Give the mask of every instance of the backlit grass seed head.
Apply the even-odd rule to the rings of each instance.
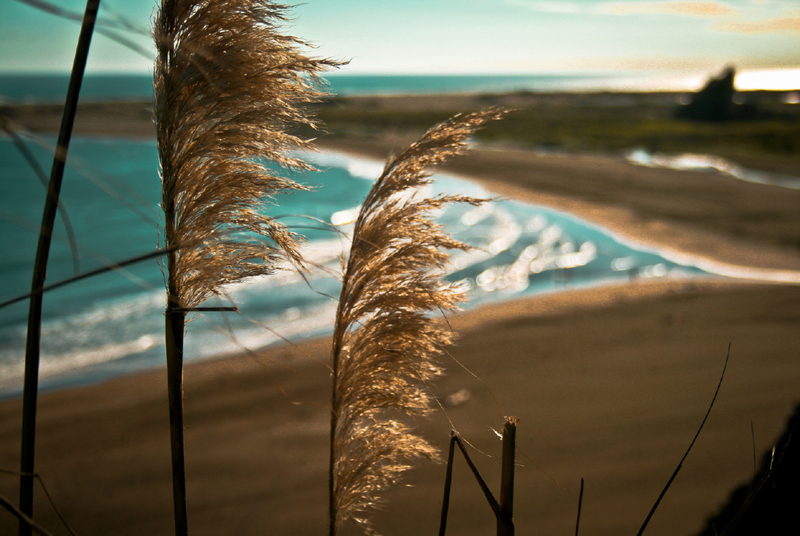
[[[435,127],[397,157],[390,159],[368,196],[357,218],[336,316],[332,357],[333,379],[331,451],[331,534],[351,517],[370,531],[364,512],[379,503],[379,493],[395,481],[413,459],[436,457],[436,451],[431,445],[393,417],[399,415],[427,415],[432,405],[425,384],[443,372],[437,363],[442,347],[450,343],[454,335],[429,316],[431,312],[453,310],[464,299],[461,290],[442,281],[449,250],[469,248],[451,237],[432,219],[434,214],[450,203],[481,204],[484,200],[460,196],[421,197],[413,193],[432,182],[428,169],[463,151],[471,134],[484,123],[502,117],[502,111],[490,110],[451,119]]]
[[[310,169],[306,163],[289,155],[288,150],[309,148],[308,142],[290,132],[298,125],[318,126],[301,105],[321,99],[318,74],[339,64],[335,61],[312,59],[302,53],[307,44],[293,37],[280,35],[278,25],[285,21],[287,6],[259,0],[165,0],[156,18],[153,30],[158,52],[154,71],[156,123],[162,182],[162,207],[165,213],[165,245],[182,247],[168,259],[169,295],[180,307],[193,307],[219,291],[220,286],[274,270],[276,262],[287,257],[301,264],[297,238],[280,224],[262,213],[265,205],[275,194],[304,188],[300,184],[271,170],[264,164],[268,160],[287,170]]]

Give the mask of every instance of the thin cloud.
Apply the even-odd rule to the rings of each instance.
[[[547,1],[525,0],[507,0],[507,4],[512,6],[524,8],[539,12],[563,14],[578,14],[586,11],[581,5],[575,2],[563,1]]]
[[[707,18],[712,18],[734,14],[737,10],[726,3],[711,1],[652,1],[650,2],[610,2],[601,6],[601,10],[606,13],[618,15],[637,14],[665,14],[684,15]]]
[[[747,34],[760,34],[781,32],[800,33],[800,11],[781,16],[757,20],[747,20],[739,19],[735,20],[719,21],[713,24],[712,29],[717,31],[724,32]]]
[[[740,9],[723,2],[711,1],[686,1],[668,0],[666,1],[656,1],[634,2],[626,1],[608,2],[599,6],[599,11],[606,14],[615,15],[655,14],[660,15],[678,15],[714,19],[709,29],[719,32],[746,34],[789,33],[800,33],[800,10],[794,9],[790,10],[784,9],[782,14],[778,15],[781,6],[787,6],[783,2],[779,4],[755,1],[751,3],[751,7]]]

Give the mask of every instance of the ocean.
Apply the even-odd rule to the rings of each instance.
[[[241,312],[195,314],[188,326],[185,351],[187,361],[211,358],[331,332],[339,283],[335,277],[357,209],[380,171],[383,163],[333,153],[305,155],[320,171],[295,175],[296,179],[313,187],[313,191],[280,196],[266,211],[306,237],[306,255],[318,268],[304,278],[291,270],[245,282],[226,290]],[[475,247],[471,252],[454,254],[447,277],[467,292],[467,309],[487,302],[630,279],[704,275],[701,269],[672,262],[656,252],[630,244],[603,229],[543,207],[503,199],[480,207],[451,206],[437,217],[455,237]],[[152,260],[68,285],[45,294],[40,385],[43,390],[86,384],[163,365],[164,278],[158,261]],[[57,219],[48,272],[48,285],[102,266],[156,250],[162,221],[155,141],[77,137],[72,140],[61,199],[78,246],[77,259],[71,249],[62,219]],[[29,291],[45,189],[10,138],[0,138],[0,232],[4,253],[0,258],[0,303]],[[21,395],[26,332],[27,300],[0,309],[0,398]],[[84,99],[142,98],[148,87],[88,78]],[[480,187],[461,178],[439,175],[426,194],[457,193],[480,197],[488,196]],[[20,84],[13,93],[0,84],[0,94],[19,100],[51,101],[56,78],[47,83]],[[42,167],[49,171],[55,139],[30,136],[24,141]],[[330,231],[333,223],[341,232]]]
[[[468,94],[524,92],[641,91],[668,91],[689,92],[699,90],[715,72],[647,71],[609,71],[593,73],[482,75],[478,74],[440,75],[364,75],[335,72],[326,74],[327,89],[332,95],[346,96],[420,94]],[[67,89],[69,74],[26,74],[0,73],[0,103],[62,103]],[[152,77],[148,74],[106,74],[90,73],[85,76],[81,91],[82,102],[148,100],[152,98]],[[762,71],[738,71],[735,85],[740,91],[753,90],[800,90],[800,68]]]
[[[533,91],[537,92],[560,91],[617,90],[687,90],[687,83],[685,76],[666,74],[622,72],[610,74],[551,74],[529,75],[374,75],[330,74],[326,76],[328,91],[333,94],[343,96],[410,94],[441,94],[510,92]],[[62,103],[68,84],[68,74],[0,74],[0,102],[27,103],[37,102]],[[152,77],[147,74],[87,74],[81,87],[81,101],[86,102],[109,101],[136,101],[152,99]],[[701,77],[687,82],[691,86],[703,81]]]

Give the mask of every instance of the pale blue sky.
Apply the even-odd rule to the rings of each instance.
[[[510,0],[307,0],[292,11],[294,20],[286,30],[317,45],[316,55],[352,60],[342,72],[359,73],[505,73],[582,72],[612,69],[633,70],[684,70],[688,72],[714,72],[731,63],[742,69],[800,67],[800,0],[719,0],[712,1],[608,0],[564,1]],[[69,71],[80,26],[14,0],[0,0],[0,72]],[[89,72],[148,72],[153,62],[100,35],[94,37],[88,68]],[[148,31],[156,0],[101,0],[101,12],[107,21],[118,14]],[[86,0],[47,0],[65,10],[81,13]],[[145,49],[153,51],[148,36],[119,32]]]

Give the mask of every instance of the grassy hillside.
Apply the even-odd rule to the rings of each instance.
[[[432,124],[443,120],[457,112],[471,111],[493,105],[509,107],[517,111],[477,134],[481,141],[561,151],[619,152],[634,148],[670,153],[694,152],[719,155],[754,169],[800,175],[800,106],[781,102],[786,96],[779,92],[749,92],[739,95],[747,103],[741,107],[753,112],[754,118],[724,123],[699,123],[676,119],[674,113],[688,95],[676,93],[641,93],[547,94],[525,93],[502,95],[403,97],[360,97],[335,99],[320,107],[319,114],[331,134],[364,137],[390,133],[403,135],[420,132]]]

